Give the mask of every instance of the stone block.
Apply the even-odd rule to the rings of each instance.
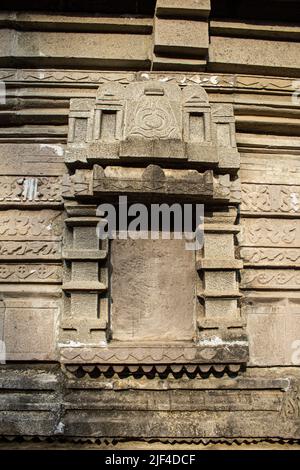
[[[216,36],[247,37],[272,39],[297,40],[299,39],[300,27],[294,24],[290,25],[279,24],[258,22],[252,22],[246,21],[244,22],[223,20],[212,20],[210,23],[210,33]]]
[[[238,312],[237,301],[236,299],[206,299],[205,306],[205,317],[208,319],[216,319],[221,318],[227,320],[231,320],[236,317]]]
[[[241,179],[243,183],[262,184],[296,185],[299,183],[300,173],[300,163],[297,155],[288,155],[272,154],[272,158],[264,153],[257,153],[253,154],[246,152],[241,154]],[[279,105],[285,106],[284,102]]]
[[[226,295],[230,297],[230,293],[238,292],[238,287],[236,277],[236,271],[205,271],[205,292],[209,295],[215,294],[216,296],[221,295],[225,296]]]
[[[56,331],[59,309],[58,305],[54,301],[34,298],[28,299],[5,299],[4,324],[4,338],[6,349],[6,359],[18,361],[33,361],[37,360],[42,361],[51,361],[56,360]]]
[[[193,71],[197,72],[206,70],[207,61],[204,59],[195,58],[173,57],[169,57],[157,55],[153,52],[153,60],[152,62],[153,66],[153,70],[161,71],[165,70],[184,71]]]
[[[155,53],[165,54],[170,53],[177,53],[181,56],[190,56],[203,57],[206,55],[208,48],[208,27],[206,22],[185,20],[174,20],[157,18],[155,21],[154,40],[154,49]]]
[[[274,75],[299,76],[299,72],[300,66],[299,62],[300,48],[300,43],[296,42],[276,41],[268,40],[222,37],[210,36],[209,59],[211,70],[233,73],[253,73]]]
[[[14,26],[15,29],[21,29],[25,30],[31,29],[51,31],[68,31],[72,32],[76,31],[95,32],[141,33],[151,33],[152,29],[152,19],[140,17],[125,17],[93,16],[86,16],[83,21],[82,17],[77,15],[72,16],[67,14],[59,15],[44,14],[32,12],[0,12],[0,23],[1,27],[9,27]]]
[[[204,234],[204,255],[205,259],[234,259],[234,240],[232,234],[205,233]],[[204,231],[207,226],[208,225],[204,224]]]
[[[184,2],[180,0],[158,0],[156,6],[156,12],[157,16],[179,17],[200,18],[208,18],[210,11],[210,0],[185,0]]]
[[[39,176],[62,176],[66,171],[63,158],[64,154],[64,145],[59,143],[55,144],[43,143],[38,144],[20,143],[11,143],[0,143],[0,151],[1,155],[0,166],[0,174],[6,176],[10,175],[14,176],[19,175],[30,176],[34,175]]]
[[[287,299],[279,295],[277,300],[275,296],[263,296],[260,298],[255,298],[255,294],[247,299],[253,305],[247,305],[243,309],[247,317],[247,330],[249,337],[250,365],[255,366],[285,366],[299,365],[300,361],[300,313],[299,298]]]
[[[20,31],[2,30],[1,33],[0,62],[3,66],[11,64],[12,57],[25,61],[30,61],[31,65],[35,64],[39,66],[43,65],[59,66],[62,64],[65,66],[96,66],[104,67],[110,64],[116,67],[125,66],[127,67],[138,66],[143,69],[149,60],[152,47],[152,39],[150,35],[134,34],[93,33],[55,32]]]

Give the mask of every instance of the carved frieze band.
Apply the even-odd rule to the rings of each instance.
[[[110,346],[109,348],[63,348],[61,351],[62,357],[62,361],[66,363],[70,362],[81,363],[107,363],[116,364],[120,363],[137,364],[141,363],[148,364],[152,364],[185,363],[206,363],[210,361],[223,362],[245,362],[247,359],[247,341],[240,341],[240,343],[233,341],[228,341],[221,345],[216,346],[207,344],[199,347],[187,347],[181,346],[173,347],[170,345],[136,347],[128,345],[125,347]],[[223,347],[226,343],[226,348]]]
[[[17,260],[46,259],[50,259],[61,260],[61,242],[36,241],[17,241],[19,242],[10,241],[0,242],[0,260]]]
[[[293,216],[300,214],[300,186],[254,184],[243,184],[242,189],[242,196],[241,211],[245,214],[257,213],[262,214],[279,214]]]
[[[297,289],[298,291],[300,284],[300,271],[291,269],[287,270],[265,269],[248,269],[241,272],[241,288],[254,289],[290,289],[292,290]]]
[[[206,200],[211,199],[234,203],[238,203],[240,199],[240,182],[238,178],[232,182],[229,175],[220,175],[214,176],[211,170],[201,173],[196,170],[178,170],[164,169],[157,165],[149,165],[146,169],[142,168],[124,168],[117,166],[114,167],[110,166],[104,168],[98,165],[94,165],[92,170],[77,169],[73,176],[65,175],[63,179],[63,196],[67,199],[73,198],[88,197],[104,194],[123,194],[138,193],[142,195],[152,195],[179,196],[182,198],[197,199],[201,198]]]
[[[139,376],[140,378],[141,374],[152,377],[154,374],[161,378],[165,378],[170,374],[187,374],[190,379],[191,375],[195,377],[199,374],[208,374],[212,371],[219,373],[227,372],[236,373],[241,369],[242,365],[240,364],[229,363],[223,364],[218,363],[212,364],[192,364],[188,363],[182,364],[178,364],[168,361],[168,364],[161,364],[152,362],[154,364],[133,364],[127,363],[123,365],[121,363],[113,364],[99,364],[95,363],[91,364],[65,364],[65,369],[77,379],[85,377],[94,378],[98,378],[101,374],[105,376],[108,373],[110,377],[112,373],[126,375],[131,374]]]
[[[5,283],[16,282],[20,282],[24,283],[28,282],[39,283],[60,283],[62,278],[62,269],[60,265],[55,265],[46,263],[48,264],[0,264],[0,282]]]
[[[255,267],[300,267],[300,221],[288,219],[283,222],[279,219],[269,218],[248,218],[242,220],[241,224],[242,228],[240,236],[240,255],[244,262],[244,266]]]
[[[240,251],[241,258],[243,259],[245,266],[266,266],[291,267],[295,266],[300,267],[300,249],[264,248],[242,248]]]
[[[30,211],[12,210],[0,211],[0,241],[9,240],[46,240],[50,241],[57,240],[61,240],[63,224],[63,217],[61,211],[48,210],[44,209],[39,211]]]
[[[63,227],[63,217],[61,211],[48,210],[44,209],[39,211],[24,211],[9,209],[10,210],[0,211],[0,259],[9,260],[54,259],[60,259],[61,255],[61,242]]]
[[[241,220],[241,225],[240,246],[245,247],[257,247],[300,248],[300,221],[288,219],[283,222],[279,219],[255,218],[249,218]]]
[[[250,75],[214,74],[186,72],[134,72],[104,72],[65,70],[49,69],[41,71],[34,69],[2,69],[0,73],[0,80],[7,82],[48,82],[69,83],[77,84],[80,83],[87,83],[97,85],[108,82],[117,82],[127,84],[136,80],[147,80],[151,79],[160,80],[164,82],[174,82],[182,86],[189,84],[199,84],[205,87],[219,87],[232,88],[237,87],[242,88],[268,90],[276,90],[293,91],[297,90],[297,84],[294,79],[282,77],[266,77]]]
[[[26,177],[0,176],[0,206],[10,206],[14,205],[19,206],[29,206],[36,205],[40,206],[45,205],[57,205],[62,204],[62,192],[61,185],[62,181],[61,177]]]

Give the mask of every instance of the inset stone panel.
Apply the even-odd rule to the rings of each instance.
[[[111,254],[112,268],[111,317],[113,340],[128,341],[191,341],[196,334],[196,284],[195,251],[185,250],[185,240],[150,240],[132,240],[113,240]]]

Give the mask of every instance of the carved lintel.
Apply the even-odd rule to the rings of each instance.
[[[92,170],[79,169],[71,176],[65,175],[63,182],[63,194],[66,199],[83,198],[89,198],[104,195],[137,194],[148,199],[152,196],[175,197],[183,199],[208,201],[238,203],[240,198],[239,180],[231,181],[229,174],[214,177],[212,170],[207,170],[202,173],[196,170],[169,169],[165,169],[157,165],[152,164],[144,168],[112,166],[107,166],[105,169],[95,163]]]

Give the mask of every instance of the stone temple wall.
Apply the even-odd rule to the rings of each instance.
[[[101,9],[93,2],[28,2],[2,1],[0,16],[0,274],[0,432],[2,443],[20,439],[48,442],[96,442],[99,446],[130,441],[195,444],[268,442],[277,444],[300,442],[300,47],[299,3],[295,1],[237,2],[198,0],[159,0],[155,1],[103,2]],[[196,252],[185,250],[181,240],[118,240],[98,242],[96,224],[105,223],[96,206],[104,202],[115,202],[120,194],[135,202],[205,203],[204,247]]]

